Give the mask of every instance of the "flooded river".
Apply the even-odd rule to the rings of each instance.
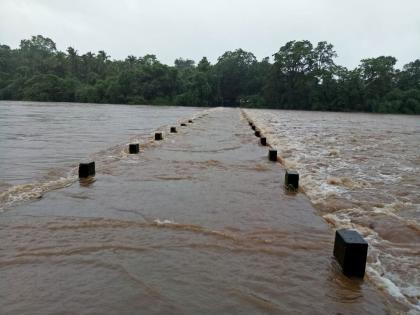
[[[279,148],[283,164],[300,170],[303,193],[291,194],[283,190],[284,166],[267,160],[267,148],[259,145],[240,110],[109,105],[20,103],[0,103],[0,162],[0,207],[0,314],[352,314],[418,314],[419,271],[418,246],[418,148],[410,145],[419,141],[419,126],[416,117],[332,114],[247,110],[246,112],[266,134],[270,143]],[[334,228],[341,226],[357,228],[370,243],[367,275],[363,281],[344,277],[332,255]],[[76,162],[89,158],[96,160],[97,174],[93,180],[78,182],[76,175]],[[137,155],[126,154],[128,142],[140,142],[141,152]],[[158,143],[152,140],[153,130],[164,131],[164,140]],[[410,168],[397,176],[392,166]],[[179,123],[193,117],[195,122],[181,128]],[[170,125],[178,125],[178,134],[168,134]],[[394,178],[401,177],[395,186],[387,183]],[[384,151],[386,141],[394,144]],[[354,155],[360,160],[358,165],[351,159]],[[380,171],[375,180],[370,177]]]
[[[364,114],[310,112],[299,111],[247,110],[246,112],[267,137],[269,142],[278,149],[283,164],[287,167],[297,169],[300,173],[303,190],[325,219],[335,227],[355,228],[364,234],[370,244],[368,274],[376,285],[420,312],[420,122],[419,116]]]
[[[102,159],[107,158],[106,152],[112,147],[131,141],[137,141],[141,138],[148,138],[154,130],[174,122],[184,117],[189,117],[200,110],[199,108],[146,106],[97,104],[18,102],[10,102],[2,101],[0,105],[0,211],[14,204],[41,196],[43,192],[62,187],[71,183],[76,179],[76,167],[80,161],[89,157],[94,157]]]

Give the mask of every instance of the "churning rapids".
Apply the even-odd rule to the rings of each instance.
[[[417,117],[385,115],[350,114],[218,108],[214,109],[113,105],[10,102],[0,102],[0,314],[216,314],[416,314],[420,312],[419,295],[419,243],[420,125]],[[334,230],[339,227],[357,228],[369,243],[367,274],[364,281],[345,278],[332,256]],[[267,148],[260,145],[247,124],[244,115],[252,119],[279,153],[281,164],[267,160]],[[303,193],[291,194],[283,190],[284,167],[298,169]],[[96,160],[97,174],[93,180],[78,182],[76,163],[87,159]],[[140,154],[127,154],[127,143],[140,142]],[[156,130],[164,131],[165,140],[155,143],[151,137]],[[167,133],[171,125],[178,126],[178,134]],[[191,118],[194,122],[181,128],[179,123]]]
[[[269,142],[278,149],[284,167],[297,169],[301,175],[301,184],[306,194],[327,221],[337,228],[355,228],[366,237],[370,245],[368,270],[368,276],[380,287],[386,290],[396,298],[410,304],[416,310],[420,312],[420,189],[420,121],[419,116],[363,114],[266,110],[246,110],[247,114],[251,117],[266,136]]]

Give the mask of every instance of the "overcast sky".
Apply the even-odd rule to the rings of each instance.
[[[81,52],[104,50],[114,59],[123,59],[128,55],[142,56],[149,53],[155,54],[163,63],[172,64],[175,58],[181,57],[197,60],[206,55],[213,63],[225,51],[240,48],[253,52],[258,59],[271,55],[289,40],[307,39],[315,43],[324,39],[333,44],[339,55],[337,63],[350,67],[357,66],[362,58],[391,55],[399,60],[398,67],[420,57],[420,0],[148,0],[0,0],[0,44],[6,44],[14,48],[18,47],[20,40],[38,34],[49,37],[56,42],[58,49],[65,50],[69,45]]]

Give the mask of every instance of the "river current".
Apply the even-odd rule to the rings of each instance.
[[[282,313],[305,314],[418,314],[420,310],[419,296],[420,188],[420,121],[416,116],[355,114],[217,108],[213,109],[174,107],[19,102],[0,102],[0,295],[0,314],[53,314],[71,312],[79,314],[212,314],[216,313],[277,314]],[[356,228],[369,243],[367,272],[364,282],[347,279],[331,256],[335,228]],[[267,138],[269,144],[278,149],[280,163],[268,162],[266,147],[261,146],[246,122],[245,116],[252,120]],[[295,169],[300,173],[300,193],[291,195],[283,190],[284,168]],[[97,174],[94,180],[86,182],[77,180],[77,162],[92,159],[97,163]],[[128,155],[127,144],[140,142],[140,155]],[[153,142],[153,133],[158,130],[164,133],[164,142]],[[177,126],[178,134],[169,134],[171,125]],[[195,122],[181,127],[190,118]]]
[[[410,304],[420,312],[420,161],[420,116],[366,114],[358,113],[338,113],[272,110],[245,110],[249,116],[262,131],[272,145],[278,149],[280,158],[285,167],[298,170],[301,176],[302,189],[322,215],[334,228],[355,228],[364,234],[370,244],[368,273],[378,286],[397,298]]]
[[[183,118],[191,116],[201,109],[184,107],[119,105],[100,104],[56,103],[22,102],[8,102],[2,101],[0,105],[0,211],[19,202],[40,197],[43,192],[68,185],[76,180],[76,167],[80,161],[95,157],[112,159],[111,148],[152,135],[153,131]]]

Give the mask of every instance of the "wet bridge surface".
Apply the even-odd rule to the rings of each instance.
[[[387,314],[391,307],[383,295],[365,281],[350,280],[343,276],[332,256],[334,232],[316,212],[304,194],[287,194],[283,188],[284,170],[280,164],[267,161],[267,147],[261,146],[238,109],[215,109],[185,127],[178,127],[178,134],[164,134],[164,141],[142,145],[140,154],[112,158],[113,151],[106,163],[98,163],[95,181],[88,183],[75,183],[68,187],[47,193],[42,199],[18,207],[2,214],[0,222],[0,314]]]

